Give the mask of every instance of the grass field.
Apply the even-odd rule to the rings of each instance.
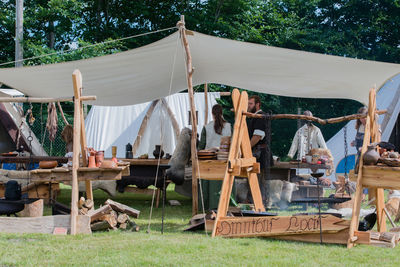
[[[220,266],[224,265],[237,266],[378,266],[397,266],[400,253],[400,248],[391,249],[366,246],[358,246],[350,250],[338,245],[322,245],[257,238],[232,239],[212,238],[203,231],[195,233],[188,233],[181,231],[186,227],[191,215],[191,201],[169,190],[167,199],[178,199],[183,205],[176,207],[166,206],[165,234],[161,235],[161,208],[153,209],[153,216],[150,233],[146,233],[149,220],[149,214],[151,202],[151,196],[124,194],[119,194],[114,200],[131,206],[141,211],[140,219],[135,220],[141,227],[140,232],[130,232],[116,231],[96,233],[89,235],[67,236],[58,236],[34,234],[17,235],[13,234],[0,234],[0,266],[193,266]],[[96,205],[100,205],[107,199],[107,195],[98,190],[94,193]],[[69,203],[70,189],[63,188],[59,201]],[[48,208],[45,213],[50,213]]]

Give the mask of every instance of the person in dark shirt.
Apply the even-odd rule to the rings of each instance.
[[[264,203],[266,199],[266,180],[267,178],[265,174],[266,162],[266,134],[267,122],[265,119],[255,118],[248,118],[247,121],[248,131],[253,155],[260,164],[261,171],[258,175],[259,185]],[[254,95],[249,97],[248,104],[248,112],[257,114],[266,115],[266,113],[261,110],[261,101],[259,96]]]

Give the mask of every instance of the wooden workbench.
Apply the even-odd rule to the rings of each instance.
[[[78,167],[78,173],[79,181],[94,180],[117,180],[121,179],[123,175],[129,175],[129,170],[128,166],[120,166],[122,167],[110,168],[98,168]],[[72,168],[54,168],[52,169],[37,169],[30,171],[30,177],[33,182],[66,182],[71,181],[72,173]]]

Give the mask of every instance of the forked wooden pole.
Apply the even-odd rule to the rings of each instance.
[[[184,16],[182,15],[180,20],[177,25],[178,25],[186,55],[186,63],[188,92],[189,96],[191,113],[192,132],[191,141],[191,150],[192,172],[192,213],[193,215],[197,214],[198,210],[198,178],[197,155],[197,149],[196,145],[197,141],[197,124],[196,111],[194,101],[193,85],[192,80],[193,70],[192,65],[192,61],[189,44],[187,39],[185,25]]]
[[[71,203],[71,235],[75,235],[77,231],[78,202],[79,193],[78,182],[78,171],[79,165],[80,147],[81,125],[81,117],[80,113],[81,111],[81,107],[80,94],[82,86],[82,78],[81,74],[79,70],[75,70],[72,75],[72,78],[74,90],[74,110],[73,145],[73,150],[72,173],[72,180]]]

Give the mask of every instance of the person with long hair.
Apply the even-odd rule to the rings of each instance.
[[[215,147],[220,147],[221,137],[226,136],[231,136],[231,125],[223,117],[223,110],[221,105],[215,104],[212,108],[212,114],[213,120],[203,127],[202,131],[199,145],[199,149],[209,149]]]

